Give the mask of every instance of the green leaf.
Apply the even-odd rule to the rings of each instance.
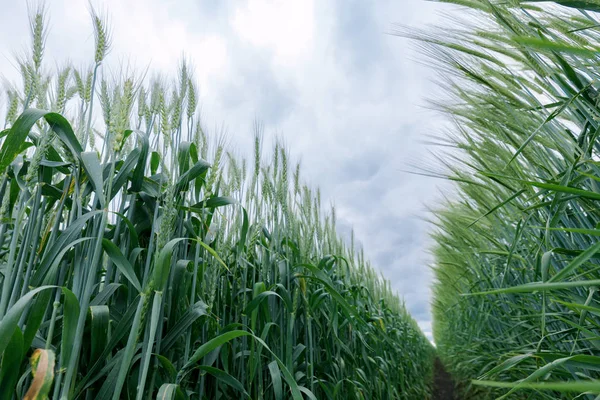
[[[163,291],[167,283],[171,269],[173,252],[175,247],[178,243],[188,239],[186,238],[175,238],[168,242],[160,251],[154,266],[152,276],[153,288],[159,291]]]
[[[111,283],[103,287],[100,293],[95,296],[90,303],[90,306],[94,306],[105,305],[113,294],[120,288],[125,286],[119,283]]]
[[[301,386],[299,386],[299,390],[303,393],[311,400],[318,400],[311,390],[308,389],[308,388]]]
[[[185,397],[179,385],[173,384],[163,384],[159,389],[156,400],[185,400]]]
[[[81,154],[82,163],[84,167],[92,185],[100,202],[101,207],[105,208],[105,198],[103,190],[103,181],[102,170],[98,156],[96,152],[85,152]]]
[[[291,390],[292,398],[295,400],[302,400],[302,396],[297,382],[281,360],[277,357],[265,342],[261,339],[248,332],[239,330],[226,332],[210,340],[198,348],[178,373],[178,382],[182,379],[191,367],[210,352],[230,341],[236,338],[244,336],[249,336],[251,337],[260,344],[271,354],[279,366]]]
[[[306,268],[313,273],[313,276],[309,275],[304,275],[303,277],[321,282],[325,287],[327,291],[340,305],[345,313],[347,317],[354,317],[359,323],[366,324],[360,315],[353,306],[349,304],[339,292],[334,288],[332,283],[328,276],[321,270],[314,266],[309,264],[303,264],[302,266]]]
[[[515,42],[534,49],[545,52],[562,52],[592,58],[596,56],[599,49],[589,49],[579,46],[573,46],[566,43],[562,43],[541,38],[527,37],[514,37],[513,39]]]
[[[61,115],[57,113],[46,113],[44,117],[52,129],[71,152],[75,158],[80,159],[80,155],[83,151],[82,147],[73,131],[72,127],[66,119]]]
[[[24,344],[23,335],[20,329],[17,327],[9,341],[8,346],[1,360],[0,367],[0,399],[12,399],[15,387],[21,372],[21,368],[20,368],[25,351]]]
[[[201,213],[205,209],[212,209],[229,205],[234,205],[239,203],[233,198],[224,196],[225,197],[214,196],[216,197],[211,197],[203,200],[187,208],[191,211]]]
[[[51,291],[44,291],[37,296],[30,309],[28,315],[24,333],[24,339],[23,348],[28,349],[31,347],[33,340],[42,322],[51,298]]]
[[[68,228],[66,228],[54,242],[50,248],[45,251],[40,264],[32,278],[32,282],[33,286],[37,286],[41,284],[44,277],[48,272],[56,259],[62,257],[65,253],[64,249],[71,246],[76,242],[76,238],[81,235],[81,231],[90,219],[97,215],[101,214],[103,210],[98,210],[92,212],[86,213],[69,224]]]
[[[99,358],[106,346],[108,342],[110,316],[109,307],[105,305],[93,305],[89,307],[90,325],[90,335],[91,351],[90,358],[91,362],[96,362]]]
[[[137,161],[132,177],[130,189],[131,192],[140,192],[146,166],[148,157],[149,149],[149,135],[140,131],[135,130],[140,148],[140,154]],[[152,174],[155,174],[158,167],[157,163],[155,167],[153,163],[152,170]]]
[[[118,172],[113,180],[112,185],[110,196],[108,200],[112,200],[125,184],[129,178],[132,178],[131,173],[138,164],[138,159],[140,156],[140,151],[136,148],[131,151],[120,167]],[[137,183],[141,184],[141,181]]]
[[[139,296],[129,304],[126,312],[119,320],[115,328],[111,330],[111,335],[107,345],[104,348],[97,361],[89,368],[87,373],[77,384],[75,390],[75,396],[77,397],[86,386],[90,384],[89,382],[95,379],[104,365],[104,361],[113,350],[122,340],[127,333],[131,334],[132,325],[136,322],[136,318],[139,307],[139,302],[134,301],[141,297]],[[117,375],[120,369],[113,366],[111,368],[111,374],[114,370],[114,382],[111,383],[111,395],[117,380]],[[118,352],[119,356],[119,363],[121,363],[124,352],[124,349]],[[116,356],[112,359],[116,361]],[[100,376],[104,376],[101,372],[100,372]]]
[[[144,345],[141,362],[141,373],[138,381],[137,392],[137,400],[141,400],[144,394],[145,385],[150,364],[150,361],[158,327],[161,322],[162,292],[154,292],[153,301],[150,321],[149,322],[149,329],[148,338],[144,340]]]
[[[154,175],[157,173],[159,165],[160,165],[160,160],[161,158],[159,153],[155,151],[154,150],[151,154],[151,174]]]
[[[25,141],[32,127],[45,113],[43,110],[29,109],[23,112],[17,119],[6,137],[0,150],[0,172],[4,172],[7,167],[16,157],[19,154],[21,146]]]
[[[474,380],[471,382],[475,385],[502,388],[516,388],[525,389],[552,390],[562,392],[579,392],[581,393],[586,392],[596,394],[600,393],[600,381],[595,380],[585,381],[553,382],[524,383],[518,382],[506,382],[484,381]]]
[[[248,304],[245,311],[246,314],[250,314],[263,300],[270,296],[274,296],[279,297],[282,301],[284,300],[278,293],[271,291],[265,291],[260,293],[251,300]],[[292,312],[292,305],[284,302],[286,306],[288,312]]]
[[[267,365],[271,376],[273,387],[275,398],[277,400],[282,400],[283,398],[282,382],[280,370],[276,361],[273,361]]]
[[[65,287],[61,287],[64,296],[63,315],[63,327],[61,340],[60,363],[63,368],[68,365],[72,355],[72,344],[77,333],[77,326],[80,310],[79,302],[74,294],[70,290]],[[75,357],[79,357],[78,353]]]
[[[578,268],[592,257],[596,255],[600,250],[600,241],[590,247],[578,256],[565,267],[561,270],[555,275],[549,279],[549,282],[554,282],[559,281],[563,279],[572,272]]]
[[[231,387],[236,390],[243,394],[247,398],[251,398],[244,388],[242,384],[236,379],[232,376],[226,372],[217,368],[208,366],[198,366],[197,368],[202,371],[204,371],[212,375],[220,381]]]
[[[596,12],[600,12],[600,3],[595,0],[554,0],[554,2],[563,6],[574,8],[580,10],[587,10]],[[546,2],[549,0],[525,0],[522,2]]]
[[[108,239],[102,239],[102,245],[105,251],[119,270],[136,289],[138,292],[142,292],[141,285],[133,267],[117,246]]]
[[[199,177],[207,171],[211,164],[203,160],[199,160],[196,164],[182,175],[180,177],[177,183],[175,188],[175,192],[178,193],[184,191],[188,183],[195,179]]]
[[[137,307],[133,322],[130,328],[128,340],[124,350],[123,356],[118,370],[118,374],[114,385],[110,385],[113,389],[113,393],[112,400],[119,400],[121,395],[122,388],[129,371],[133,357],[136,351],[138,337],[142,316],[142,312],[144,308],[147,298],[145,294],[141,294]]]
[[[162,341],[161,346],[162,351],[168,351],[188,328],[199,318],[207,315],[207,310],[208,306],[201,300],[192,305],[190,309],[185,312],[166,335]]]
[[[585,280],[583,281],[555,282],[548,283],[540,282],[534,282],[505,288],[489,290],[490,291],[477,292],[465,294],[465,296],[470,295],[506,294],[509,293],[524,293],[541,292],[564,289],[581,287],[600,286],[600,280]]]
[[[57,286],[42,286],[28,292],[22,297],[11,307],[0,321],[0,354],[1,356],[11,340],[15,330],[17,328],[17,324],[22,313],[29,304],[36,294],[49,289],[55,288]]]
[[[71,127],[67,120],[59,114],[31,108],[24,111],[17,119],[8,133],[0,150],[0,172],[4,172],[10,163],[12,163],[21,150],[22,146],[30,132],[31,128],[40,118],[44,117],[52,129],[57,135],[67,146],[76,157],[79,158],[82,148],[75,136]]]
[[[164,369],[165,369],[170,380],[175,380],[177,375],[177,371],[171,362],[165,357],[159,354],[153,354],[158,360]]]
[[[236,330],[234,331],[226,332],[210,340],[204,344],[199,347],[193,354],[187,362],[182,368],[179,373],[180,379],[187,369],[193,366],[200,360],[210,352],[221,346],[226,343],[236,338],[243,336],[252,336],[251,334],[245,331]]]

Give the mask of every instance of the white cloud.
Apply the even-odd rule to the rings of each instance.
[[[242,39],[255,46],[265,47],[274,52],[277,64],[291,65],[302,57],[306,57],[311,49],[314,36],[314,24],[315,20],[314,9],[314,4],[312,0],[298,1],[274,0],[249,0],[245,6],[236,8],[231,19],[231,23],[234,29]]]
[[[172,74],[184,55],[194,63],[195,76],[204,91],[204,95],[212,94],[216,88],[212,83],[217,79],[221,79],[228,67],[229,57],[225,33],[208,33],[196,29],[204,23],[200,17],[185,19],[174,15],[172,3],[154,1],[150,2],[143,0],[131,0],[126,2],[107,0],[114,41],[113,51],[117,57],[127,57],[127,61],[142,69],[149,65],[153,71],[159,70],[166,74]]]

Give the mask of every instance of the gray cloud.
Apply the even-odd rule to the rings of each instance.
[[[244,110],[249,104],[253,105],[257,113],[261,116],[268,116],[269,124],[276,125],[282,122],[295,108],[296,87],[277,80],[273,68],[264,60],[268,60],[263,51],[257,51],[247,50],[235,65],[234,72],[235,79],[225,83],[222,88],[223,92],[221,96],[222,102],[220,106],[225,110],[240,109]],[[244,63],[243,57],[251,61]]]
[[[337,12],[335,24],[336,26],[334,39],[337,45],[333,51],[343,60],[343,64],[345,64],[357,73],[363,75],[367,75],[372,72],[376,64],[378,64],[382,56],[381,34],[384,28],[378,24],[372,4],[358,0],[351,0],[347,1],[336,1]]]

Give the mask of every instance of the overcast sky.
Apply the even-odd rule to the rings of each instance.
[[[239,153],[251,148],[252,124],[256,118],[264,124],[266,137],[282,136],[294,158],[302,160],[304,178],[312,185],[320,186],[325,199],[335,202],[341,233],[347,233],[353,227],[369,258],[405,300],[409,310],[429,337],[431,328],[429,304],[431,272],[425,209],[439,198],[439,181],[403,172],[426,159],[431,148],[423,143],[426,135],[439,132],[440,117],[425,108],[425,99],[437,96],[432,72],[416,60],[422,59],[411,41],[389,34],[397,24],[422,28],[441,19],[442,5],[421,0],[384,0],[290,1],[260,0],[238,1],[202,0],[93,0],[94,7],[109,14],[113,37],[113,47],[106,67],[115,69],[125,64],[142,69],[148,67],[172,75],[183,53],[193,61],[200,88],[203,119],[209,128],[225,126],[230,142]],[[93,59],[94,45],[87,0],[47,0],[50,22],[46,63],[62,65],[69,59],[78,67]],[[26,0],[0,0],[0,75],[13,79],[17,75],[12,56],[29,48]]]

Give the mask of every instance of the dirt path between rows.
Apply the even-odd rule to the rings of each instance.
[[[434,387],[432,400],[459,400],[455,397],[454,388],[454,383],[451,377],[442,364],[440,360],[436,357],[434,364]]]

